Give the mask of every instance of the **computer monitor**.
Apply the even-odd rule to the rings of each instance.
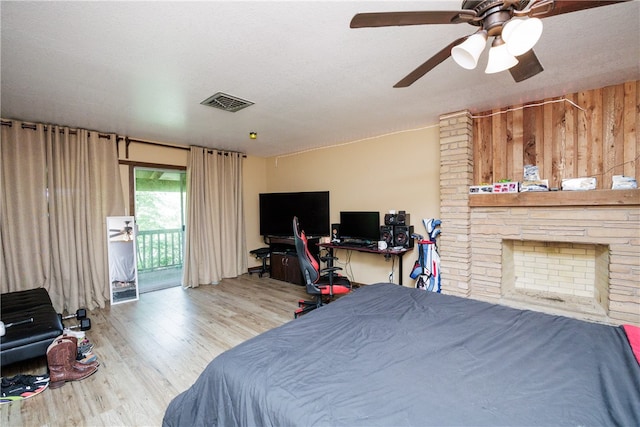
[[[340,237],[346,239],[353,239],[371,241],[378,241],[380,234],[380,216],[379,212],[367,211],[340,211]]]

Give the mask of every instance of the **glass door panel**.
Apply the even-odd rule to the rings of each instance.
[[[173,286],[179,286],[182,278],[185,219],[186,185],[186,172],[182,170],[173,170],[136,167],[134,171],[135,179],[135,211],[137,230],[137,260],[139,287],[141,293]]]

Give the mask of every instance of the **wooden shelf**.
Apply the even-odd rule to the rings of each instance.
[[[471,194],[469,197],[469,207],[541,207],[546,206],[550,207],[557,206],[619,206],[640,205],[640,189],[633,189],[629,190],[605,190],[571,191],[532,192],[501,194]]]

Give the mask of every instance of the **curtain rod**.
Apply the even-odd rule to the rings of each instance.
[[[150,141],[140,140],[132,138],[130,138],[126,136],[118,136],[118,141],[123,140],[127,143],[127,144],[132,142],[137,143],[141,143],[156,146],[166,147],[173,148],[181,150],[190,150],[189,146],[184,146],[174,145],[163,143]]]
[[[147,144],[155,146],[167,147],[182,150],[190,150],[190,147],[186,146],[181,146],[141,140],[130,138],[126,136],[116,136],[116,142],[123,140],[126,142],[127,153],[128,151],[128,146],[131,142]],[[242,155],[243,159],[247,157],[244,153],[226,150],[214,149],[218,151],[218,155],[223,155],[227,156],[230,154],[235,154]],[[22,123],[21,125],[22,129],[27,129],[36,130],[37,128],[36,124]],[[12,127],[13,125],[13,121],[5,120],[0,121],[0,125]],[[112,135],[98,132],[98,137],[103,138],[110,139]],[[69,133],[75,135],[77,134],[77,129],[73,129],[69,128]],[[213,153],[213,149],[206,149],[209,154]],[[44,130],[48,130],[48,125],[44,125]],[[62,128],[59,133],[64,133]]]
[[[190,150],[190,147],[186,146],[181,146],[149,141],[135,139],[133,138],[119,136],[117,141],[124,140],[127,145],[132,142],[137,143],[147,144],[155,146],[165,147],[178,149],[183,150]],[[223,155],[227,156],[230,154],[235,154],[242,155],[243,159],[247,157],[246,154],[239,152],[227,150],[215,149],[218,151],[218,155]],[[212,154],[214,149],[206,149],[208,153]]]
[[[37,130],[37,124],[22,123],[20,128],[24,129]],[[110,139],[113,134],[101,133],[96,131],[99,138]],[[12,127],[13,125],[13,121],[9,121],[1,120],[0,125]],[[77,129],[68,128],[69,130],[69,134],[73,135],[77,135]],[[48,125],[44,124],[43,126],[45,131],[47,131],[49,126],[56,126],[54,125]],[[60,129],[59,133],[63,134],[65,129]],[[88,130],[89,134],[93,131],[89,131]]]

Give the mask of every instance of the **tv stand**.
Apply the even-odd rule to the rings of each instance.
[[[288,282],[300,285],[305,285],[296,251],[294,237],[273,236],[269,236],[268,240],[271,254],[271,278]],[[317,259],[319,254],[319,238],[308,237],[308,247],[314,257]]]

